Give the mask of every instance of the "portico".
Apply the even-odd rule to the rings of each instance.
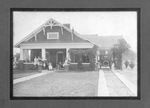
[[[81,49],[92,48],[93,46],[93,44],[89,43],[49,43],[35,44],[31,43],[33,44],[22,44],[20,47],[20,60],[24,60],[26,61],[33,62],[35,57],[39,57],[43,60],[48,60],[48,61],[53,63],[54,67],[56,66],[56,63],[60,62],[58,61],[64,62],[66,58],[69,58],[70,60],[70,56],[68,51],[70,48],[73,49],[78,49],[76,48]],[[59,60],[60,56],[64,57],[61,59],[63,60]]]

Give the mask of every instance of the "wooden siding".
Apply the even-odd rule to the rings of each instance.
[[[24,43],[28,43],[29,41],[29,43],[33,42],[53,42],[54,44],[54,42],[58,43],[61,42],[59,43],[63,42],[86,42],[86,41],[80,38],[75,35],[73,35],[73,41],[72,40],[72,34],[64,29],[63,28],[63,33],[62,35],[61,27],[57,26],[53,26],[51,30],[51,27],[47,26],[46,28],[45,26],[45,35],[43,30],[42,30],[38,33],[36,35],[36,41],[35,41],[35,37],[34,36],[29,40],[26,42]],[[47,39],[47,33],[49,32],[58,32],[59,34],[59,39]]]

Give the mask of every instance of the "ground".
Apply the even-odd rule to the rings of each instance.
[[[56,96],[98,96],[98,92],[101,92],[100,90],[98,91],[98,86],[102,85],[103,84],[99,83],[99,72],[97,71],[78,72],[70,71],[63,71],[55,72],[45,71],[48,72],[48,73],[42,76],[34,78],[29,80],[14,84],[13,87],[14,87],[13,92],[14,96],[26,96],[30,97],[35,96],[40,96],[44,97],[49,96],[47,97]],[[116,71],[126,79],[134,85],[137,90],[137,68],[134,68],[133,70],[129,68],[125,69],[124,68],[123,71],[105,69],[103,70],[104,74],[104,79],[106,82],[106,86],[108,90],[109,94],[109,96],[135,96],[133,91],[122,81],[116,76],[113,71]],[[14,72],[14,80],[24,77],[39,73],[39,71],[24,71],[20,72]]]
[[[13,79],[15,79],[27,76],[39,73],[41,71],[33,70],[25,70],[27,71],[23,70],[25,71],[19,70],[14,70],[13,73]]]
[[[138,78],[137,74],[138,76],[137,71],[137,67],[136,67],[133,69],[132,69],[128,67],[129,68],[123,68],[125,69],[121,72],[119,73],[122,75],[128,80],[132,83],[137,87],[137,76]]]
[[[30,80],[15,84],[14,85],[14,96],[51,96],[97,96],[98,92],[98,72],[96,71],[92,71],[94,72],[53,72]]]
[[[133,96],[133,93],[127,88],[125,84],[121,81],[120,80],[112,71],[109,71],[105,70],[104,72],[106,81],[109,94],[109,96]]]

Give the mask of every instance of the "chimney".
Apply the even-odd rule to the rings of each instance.
[[[70,29],[70,24],[62,24],[65,26]]]

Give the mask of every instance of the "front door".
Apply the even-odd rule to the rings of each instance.
[[[64,60],[63,53],[64,52],[58,52],[57,54],[56,63],[60,63],[59,62],[63,63],[63,58]]]

